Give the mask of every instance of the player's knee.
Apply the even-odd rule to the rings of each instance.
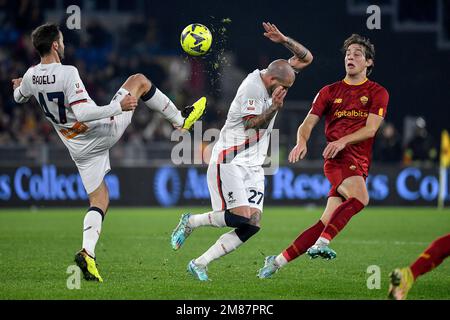
[[[236,207],[229,210],[231,213],[242,216],[248,218],[250,218],[253,212],[252,213],[252,208],[248,206],[239,206],[241,207]]]
[[[351,198],[355,198],[360,202],[366,207],[369,203],[369,196],[367,190],[363,189],[349,189],[351,190],[346,190],[345,195],[345,196],[347,199]]]
[[[248,223],[255,226],[259,227],[260,225],[261,216],[261,212],[258,210],[256,210],[252,212]]]
[[[236,235],[237,235],[242,242],[246,242],[246,241],[257,233],[260,229],[260,227],[250,224],[245,224],[235,230]]]
[[[360,195],[356,196],[356,197],[361,203],[362,205],[363,203],[364,207],[368,206],[369,202],[369,195],[367,194],[364,194]]]
[[[149,91],[152,85],[151,81],[144,75],[140,73],[137,73],[132,76],[133,81],[135,81],[142,90],[144,92],[145,92]]]
[[[224,216],[226,225],[230,227],[237,228],[241,227],[243,225],[248,223],[250,219],[242,215],[232,213],[230,210],[226,210]]]
[[[367,196],[363,202],[362,200],[362,204],[366,207],[368,206],[370,200],[371,199]]]

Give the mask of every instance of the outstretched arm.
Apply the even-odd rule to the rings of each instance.
[[[16,103],[24,103],[28,101],[31,96],[28,94],[26,92],[22,86],[23,82],[23,78],[19,78],[15,79],[12,79],[13,89],[13,93],[14,99]]]
[[[109,118],[120,114],[124,111],[129,111],[134,110],[137,105],[137,98],[127,95],[119,102],[115,99],[112,100],[110,104],[103,106],[98,106],[91,100],[83,83],[79,75],[78,70],[74,67],[68,68],[69,73],[65,80],[64,90],[68,103],[75,115],[78,122],[87,122],[102,119]]]
[[[304,158],[307,152],[307,142],[309,139],[312,131],[319,121],[320,117],[314,114],[308,113],[308,114],[302,123],[299,127],[297,133],[297,143],[290,153],[288,158],[289,162],[294,163]]]
[[[130,95],[126,95],[120,102],[114,101],[107,105],[101,106],[96,105],[94,102],[87,102],[77,103],[71,106],[76,118],[80,122],[86,122],[108,118],[119,115],[124,111],[131,111],[135,109],[137,105],[137,99]]]
[[[310,51],[300,43],[293,39],[284,35],[275,25],[268,22],[263,22],[263,26],[266,32],[264,34],[267,38],[276,43],[281,43],[295,55],[288,60],[291,65],[297,72],[306,67],[313,61],[313,57]]]
[[[333,158],[342,150],[348,145],[357,143],[368,139],[374,137],[384,118],[373,113],[369,113],[365,126],[356,131],[337,140],[329,143],[324,150],[323,155],[324,159]]]

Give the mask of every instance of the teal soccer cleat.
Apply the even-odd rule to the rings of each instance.
[[[311,259],[316,259],[314,258],[320,257],[326,260],[330,260],[335,259],[337,255],[335,251],[325,245],[322,246],[315,244],[307,250],[307,254],[309,255]]]
[[[190,213],[186,213],[181,215],[180,221],[176,228],[174,230],[171,236],[171,245],[173,249],[173,250],[177,250],[182,246],[186,239],[192,232],[192,230],[188,225],[189,218],[191,215]]]
[[[199,280],[202,281],[208,281],[207,268],[206,266],[197,265],[194,261],[196,259],[194,259],[190,261],[187,267],[187,271],[190,273]]]
[[[279,270],[280,268],[275,262],[275,260],[276,256],[272,255],[274,256],[267,256],[265,259],[264,266],[259,271],[257,276],[261,279],[269,278]]]

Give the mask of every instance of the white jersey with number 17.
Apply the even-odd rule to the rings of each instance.
[[[103,125],[104,120],[100,119],[86,122],[79,122],[72,108],[78,104],[80,108],[84,107],[89,108],[93,106],[98,107],[90,97],[86,90],[77,70],[74,66],[64,65],[60,63],[52,63],[50,64],[39,64],[28,69],[23,77],[22,82],[17,91],[18,100],[26,101],[32,96],[34,96],[43,110],[46,117],[52,124],[63,142],[67,147],[73,157],[84,156],[98,144],[107,133]],[[121,113],[120,103],[116,102],[109,110],[114,109],[113,115],[117,115]]]

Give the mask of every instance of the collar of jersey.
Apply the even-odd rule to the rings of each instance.
[[[40,66],[48,66],[55,65],[59,65],[62,63],[58,62],[60,63],[56,62],[51,63],[45,64],[39,63]]]
[[[351,84],[346,81],[345,78],[342,80],[345,84],[352,86],[358,86],[363,84],[367,82],[368,80],[368,78],[364,78],[366,79],[361,82],[356,84]]]

